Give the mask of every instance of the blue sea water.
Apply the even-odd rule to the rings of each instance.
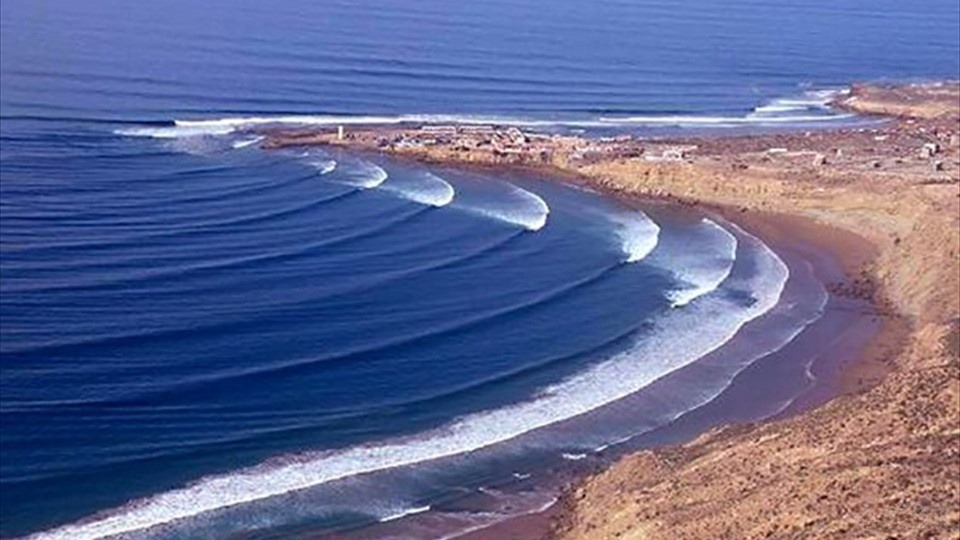
[[[742,0],[666,2],[420,1],[160,2],[3,0],[0,17],[0,535],[91,539],[126,530],[136,537],[216,537],[356,526],[451,503],[457,493],[531,474],[539,463],[612,444],[665,423],[717,395],[754,357],[745,352],[671,388],[669,399],[651,395],[643,408],[593,421],[605,408],[708,354],[755,318],[772,321],[749,342],[757,357],[783,346],[821,313],[825,295],[814,277],[790,273],[776,253],[736,227],[693,212],[658,207],[634,208],[527,173],[430,167],[374,156],[310,149],[264,152],[239,128],[270,122],[324,124],[412,119],[467,122],[504,121],[545,129],[724,129],[732,127],[806,127],[851,121],[824,106],[831,93],[857,80],[960,77],[960,6],[953,0],[924,3],[807,0],[787,3]]]

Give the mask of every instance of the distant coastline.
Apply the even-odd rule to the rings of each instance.
[[[832,285],[834,294],[869,300],[883,319],[882,331],[855,364],[842,369],[841,398],[815,410],[783,421],[718,429],[684,446],[639,453],[572,487],[550,514],[474,533],[478,539],[512,530],[541,535],[550,520],[550,535],[557,538],[663,537],[690,538],[728,535],[747,538],[769,534],[821,536],[866,535],[879,530],[953,532],[960,523],[959,481],[949,473],[957,458],[960,409],[956,387],[960,286],[958,275],[958,187],[960,183],[960,84],[955,82],[902,85],[857,84],[831,102],[834,108],[885,119],[883,124],[827,130],[647,139],[627,135],[602,138],[528,132],[509,126],[415,125],[329,127],[321,129],[256,129],[266,148],[313,145],[338,146],[438,163],[527,167],[563,177],[616,196],[664,199],[681,204],[709,206],[767,237],[797,237],[826,248],[841,259],[846,280]],[[909,504],[891,505],[888,496],[926,504],[921,516]],[[863,476],[878,489],[861,490]],[[837,468],[856,472],[837,475]]]

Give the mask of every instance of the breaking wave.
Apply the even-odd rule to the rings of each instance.
[[[236,149],[240,149],[248,147],[256,144],[264,140],[264,136],[257,136],[251,139],[243,140],[232,143],[232,148]]]
[[[697,126],[720,127],[748,125],[781,124],[807,124],[839,121],[852,119],[854,114],[794,115],[776,116],[756,115],[752,113],[746,116],[737,117],[731,116],[684,116],[680,115],[668,116],[639,116],[619,118],[602,118],[601,122],[610,125],[635,125],[666,126]]]
[[[545,200],[536,194],[512,184],[508,184],[510,199],[496,206],[465,206],[465,210],[514,225],[518,225],[530,231],[538,231],[546,225],[550,209]]]
[[[365,161],[357,161],[356,163],[352,163],[348,166],[342,168],[341,178],[345,179],[345,183],[364,189],[373,189],[378,187],[386,181],[389,175],[384,169],[375,164]],[[324,174],[322,168],[320,174]],[[327,172],[332,172],[332,168]]]
[[[416,507],[403,510],[379,519],[379,521],[383,523],[397,520],[408,516],[430,511],[432,506],[426,505],[424,506]]]
[[[601,122],[586,120],[559,121],[517,117],[452,114],[409,114],[391,116],[311,115],[228,117],[216,119],[196,120],[175,120],[163,126],[149,126],[119,129],[114,132],[119,135],[139,137],[168,138],[227,135],[235,132],[273,126],[314,126],[318,127],[380,125],[421,124],[498,125],[509,125],[529,127],[555,127],[560,126],[585,127],[606,125]]]
[[[156,127],[147,127],[125,128],[115,130],[114,133],[118,135],[134,137],[146,137],[160,139],[171,139],[189,137],[227,135],[236,130],[227,126],[207,126],[187,127],[175,125]]]
[[[336,169],[338,165],[337,161],[333,160],[322,160],[318,161],[312,161],[308,163],[317,169],[319,175],[324,175],[328,174],[332,172]]]
[[[717,289],[730,276],[736,257],[738,242],[734,235],[710,219],[704,218],[700,224],[701,230],[709,236],[708,249],[681,252],[672,257],[673,274],[684,283],[684,287],[669,292],[668,296],[673,307],[685,306],[696,299]]]
[[[625,257],[624,262],[631,263],[642,260],[654,250],[658,244],[659,240],[660,227],[643,212],[638,211],[630,213],[613,214],[611,218],[616,224],[616,233],[620,241],[620,246]]]
[[[455,190],[452,185],[442,178],[429,172],[424,172],[413,178],[405,178],[401,180],[387,182],[381,187],[385,190],[395,193],[404,198],[418,203],[436,207],[443,207],[452,202],[455,196]]]
[[[775,99],[756,107],[750,112],[742,116],[683,115],[612,117],[601,117],[598,121],[610,125],[628,125],[712,127],[734,127],[753,124],[757,126],[772,125],[797,124],[801,125],[850,120],[856,116],[852,114],[832,112],[829,105],[837,96],[847,93],[850,89],[829,89],[805,92],[802,96]]]
[[[607,128],[621,126],[625,127],[641,125],[660,126],[692,126],[721,127],[734,125],[798,123],[803,124],[850,119],[855,115],[845,114],[792,115],[772,116],[749,114],[745,116],[707,116],[687,115],[608,117],[582,119],[546,120],[518,117],[488,117],[463,115],[338,116],[308,116],[227,118],[215,120],[175,121],[172,126],[125,128],[114,131],[120,135],[163,139],[227,135],[237,132],[272,126],[304,126],[327,127],[340,125],[353,126],[445,124],[462,125],[505,125],[530,128]]]
[[[763,105],[755,107],[747,117],[754,119],[766,119],[789,118],[799,115],[805,115],[814,114],[834,118],[841,115],[830,115],[829,104],[838,96],[849,93],[849,89],[832,89],[828,90],[809,91],[798,97],[779,98],[774,99]]]
[[[604,116],[583,118],[547,119],[528,117],[494,116],[455,114],[410,114],[389,116],[309,115],[230,117],[204,120],[176,120],[164,125],[125,127],[114,131],[117,135],[166,139],[219,136],[271,126],[313,126],[318,127],[349,126],[449,124],[458,125],[506,125],[530,128],[554,129],[559,128],[581,129],[623,127],[678,127],[723,128],[750,126],[816,125],[825,123],[848,122],[857,118],[855,114],[834,112],[829,103],[837,96],[849,91],[848,89],[809,91],[801,96],[774,99],[752,109],[749,113],[739,116],[717,115],[658,115]]]
[[[519,116],[452,114],[347,115],[311,115],[245,116],[193,120],[177,119],[160,126],[127,127],[114,131],[119,135],[160,138],[170,138],[223,135],[272,126],[314,126],[318,127],[423,124],[486,125],[508,125],[533,128],[600,128],[633,125],[723,127],[744,125],[785,124],[809,124],[849,120],[853,114],[838,114],[831,111],[829,104],[837,96],[849,91],[849,89],[830,89],[805,92],[799,96],[775,99],[757,107],[744,116],[666,115],[605,116],[580,118],[550,119]]]
[[[222,475],[206,477],[193,484],[130,503],[116,510],[76,523],[33,535],[34,539],[96,539],[144,530],[202,514],[309,488],[340,479],[471,452],[516,438],[524,434],[583,414],[634,393],[667,374],[688,365],[727,342],[747,323],[772,309],[779,300],[789,275],[788,267],[764,244],[748,236],[755,247],[743,256],[752,270],[748,276],[738,278],[735,289],[750,291],[751,301],[747,306],[734,295],[709,296],[693,310],[673,310],[657,322],[649,333],[638,337],[630,348],[575,375],[545,388],[528,401],[462,417],[443,427],[410,437],[336,450],[292,456]]]

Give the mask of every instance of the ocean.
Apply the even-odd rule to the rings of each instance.
[[[662,439],[689,437],[720,422],[778,415],[813,387],[812,359],[796,352],[798,339],[827,340],[832,330],[809,330],[829,315],[825,282],[801,252],[777,249],[734,224],[699,210],[651,203],[629,204],[530,171],[455,168],[314,147],[264,151],[244,128],[266,125],[350,125],[368,122],[506,123],[547,131],[659,134],[747,129],[804,129],[871,122],[829,109],[827,102],[854,81],[960,77],[958,2],[945,0],[914,6],[890,0],[774,3],[743,0],[668,2],[419,1],[159,2],[3,0],[0,20],[0,536],[46,538],[265,538],[344,534],[392,536],[424,538],[453,534],[551,504],[564,472],[672,425],[691,425]],[[753,392],[750,405],[696,417],[748,372],[777,381]]]

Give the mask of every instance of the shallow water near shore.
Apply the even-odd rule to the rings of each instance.
[[[510,122],[542,130],[630,130],[656,134],[669,130],[806,129],[859,121],[830,110],[826,101],[853,79],[956,76],[956,2],[927,6],[942,16],[918,18],[897,3],[840,9],[830,3],[764,7],[746,2],[697,3],[683,10],[664,4],[605,3],[597,10],[578,5],[472,4],[302,2],[270,7],[245,3],[147,5],[118,19],[119,2],[2,2],[0,118],[0,537],[78,538],[281,537],[322,534],[421,537],[454,534],[549,505],[565,478],[630,449],[683,440],[722,422],[763,419],[818,400],[819,344],[841,341],[854,350],[871,328],[823,290],[832,275],[809,251],[771,244],[717,216],[693,209],[623,203],[529,173],[417,165],[376,156],[302,148],[265,153],[243,128],[271,123],[330,125],[371,121]],[[832,28],[857,38],[856,46],[813,39]],[[794,21],[789,30],[757,23],[777,17]],[[856,325],[851,334],[830,331],[831,326]],[[676,44],[693,25],[699,37]]]

